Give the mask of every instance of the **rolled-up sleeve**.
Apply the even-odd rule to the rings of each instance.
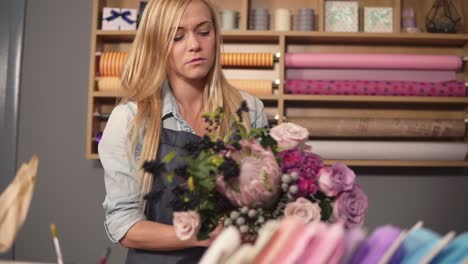
[[[133,118],[134,114],[129,104],[123,104],[114,108],[104,130],[103,135],[98,147],[99,156],[104,170],[104,176],[106,195],[103,205],[105,212],[105,229],[111,241],[116,243],[122,239],[130,228],[137,222],[145,218],[140,200],[140,192],[138,181],[138,171],[135,162],[130,159],[127,154],[127,130],[129,125]]]
[[[249,116],[252,129],[253,128],[261,128],[268,127],[268,120],[266,114],[264,110],[264,105],[262,101],[255,97],[243,91],[239,91],[247,103],[247,105],[249,109]]]

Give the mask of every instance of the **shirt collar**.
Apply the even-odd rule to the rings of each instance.
[[[177,118],[180,117],[180,112],[174,96],[172,93],[169,83],[166,79],[163,84],[163,101],[162,118],[163,118],[170,114]]]

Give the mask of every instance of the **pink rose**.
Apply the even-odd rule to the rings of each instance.
[[[177,237],[181,240],[187,240],[194,236],[198,234],[201,226],[201,221],[200,216],[197,212],[193,211],[186,212],[173,212],[173,223]]]
[[[321,208],[317,203],[313,203],[306,198],[300,197],[294,202],[288,203],[284,211],[284,215],[287,217],[292,216],[296,216],[303,220],[305,224],[306,223],[311,222],[316,222],[320,221],[321,217]]]
[[[259,208],[267,206],[274,202],[279,190],[280,170],[275,157],[271,150],[265,150],[258,142],[254,141],[250,142],[245,140],[240,140],[241,150],[231,153],[231,157],[240,164],[240,173],[239,177],[230,179],[229,182],[225,182],[223,174],[216,177],[217,190],[222,193],[235,205],[239,207],[243,206],[247,206],[251,208]]]
[[[319,171],[318,178],[318,182],[319,190],[329,197],[334,197],[344,191],[348,191],[352,189],[356,176],[354,172],[348,167],[344,164],[340,163],[337,163],[332,166],[324,167]]]
[[[335,200],[333,208],[333,214],[336,221],[343,222],[347,228],[351,228],[355,227],[362,226],[365,220],[366,213],[368,205],[368,197],[361,189],[358,185],[354,185],[352,189],[349,191],[341,193],[339,197]]]
[[[276,140],[280,149],[285,150],[292,149],[302,145],[306,142],[309,136],[308,130],[302,127],[292,123],[282,123],[282,124],[272,128],[270,131],[270,135]]]

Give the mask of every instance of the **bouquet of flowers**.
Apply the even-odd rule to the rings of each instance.
[[[321,158],[312,152],[311,147],[305,144],[309,137],[308,130],[292,123],[284,123],[272,128],[248,129],[242,123],[242,113],[249,111],[244,101],[233,120],[229,135],[221,139],[215,132],[219,125],[223,113],[221,108],[215,112],[204,114],[208,133],[198,142],[186,144],[185,148],[191,154],[183,158],[186,165],[166,174],[169,180],[174,177],[182,177],[185,181],[171,189],[175,198],[170,204],[174,212],[173,223],[178,237],[183,240],[198,234],[198,239],[206,239],[211,231],[219,224],[237,227],[247,241],[254,241],[258,230],[268,220],[294,215],[301,218],[305,223],[313,221],[340,221],[347,227],[361,226],[364,222],[368,203],[368,197],[355,182],[356,174],[344,164],[338,163],[331,166],[325,166]],[[155,164],[156,161],[149,161],[144,164],[145,171],[153,173],[176,157],[176,153],[170,153],[164,159],[162,164]],[[150,193],[147,197],[156,197]]]

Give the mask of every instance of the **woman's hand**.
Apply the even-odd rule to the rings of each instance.
[[[223,230],[223,228],[222,224],[220,224],[209,234],[209,238],[205,240],[197,240],[197,238],[195,235],[193,239],[195,239],[195,246],[202,247],[209,247],[211,244],[216,238]]]

